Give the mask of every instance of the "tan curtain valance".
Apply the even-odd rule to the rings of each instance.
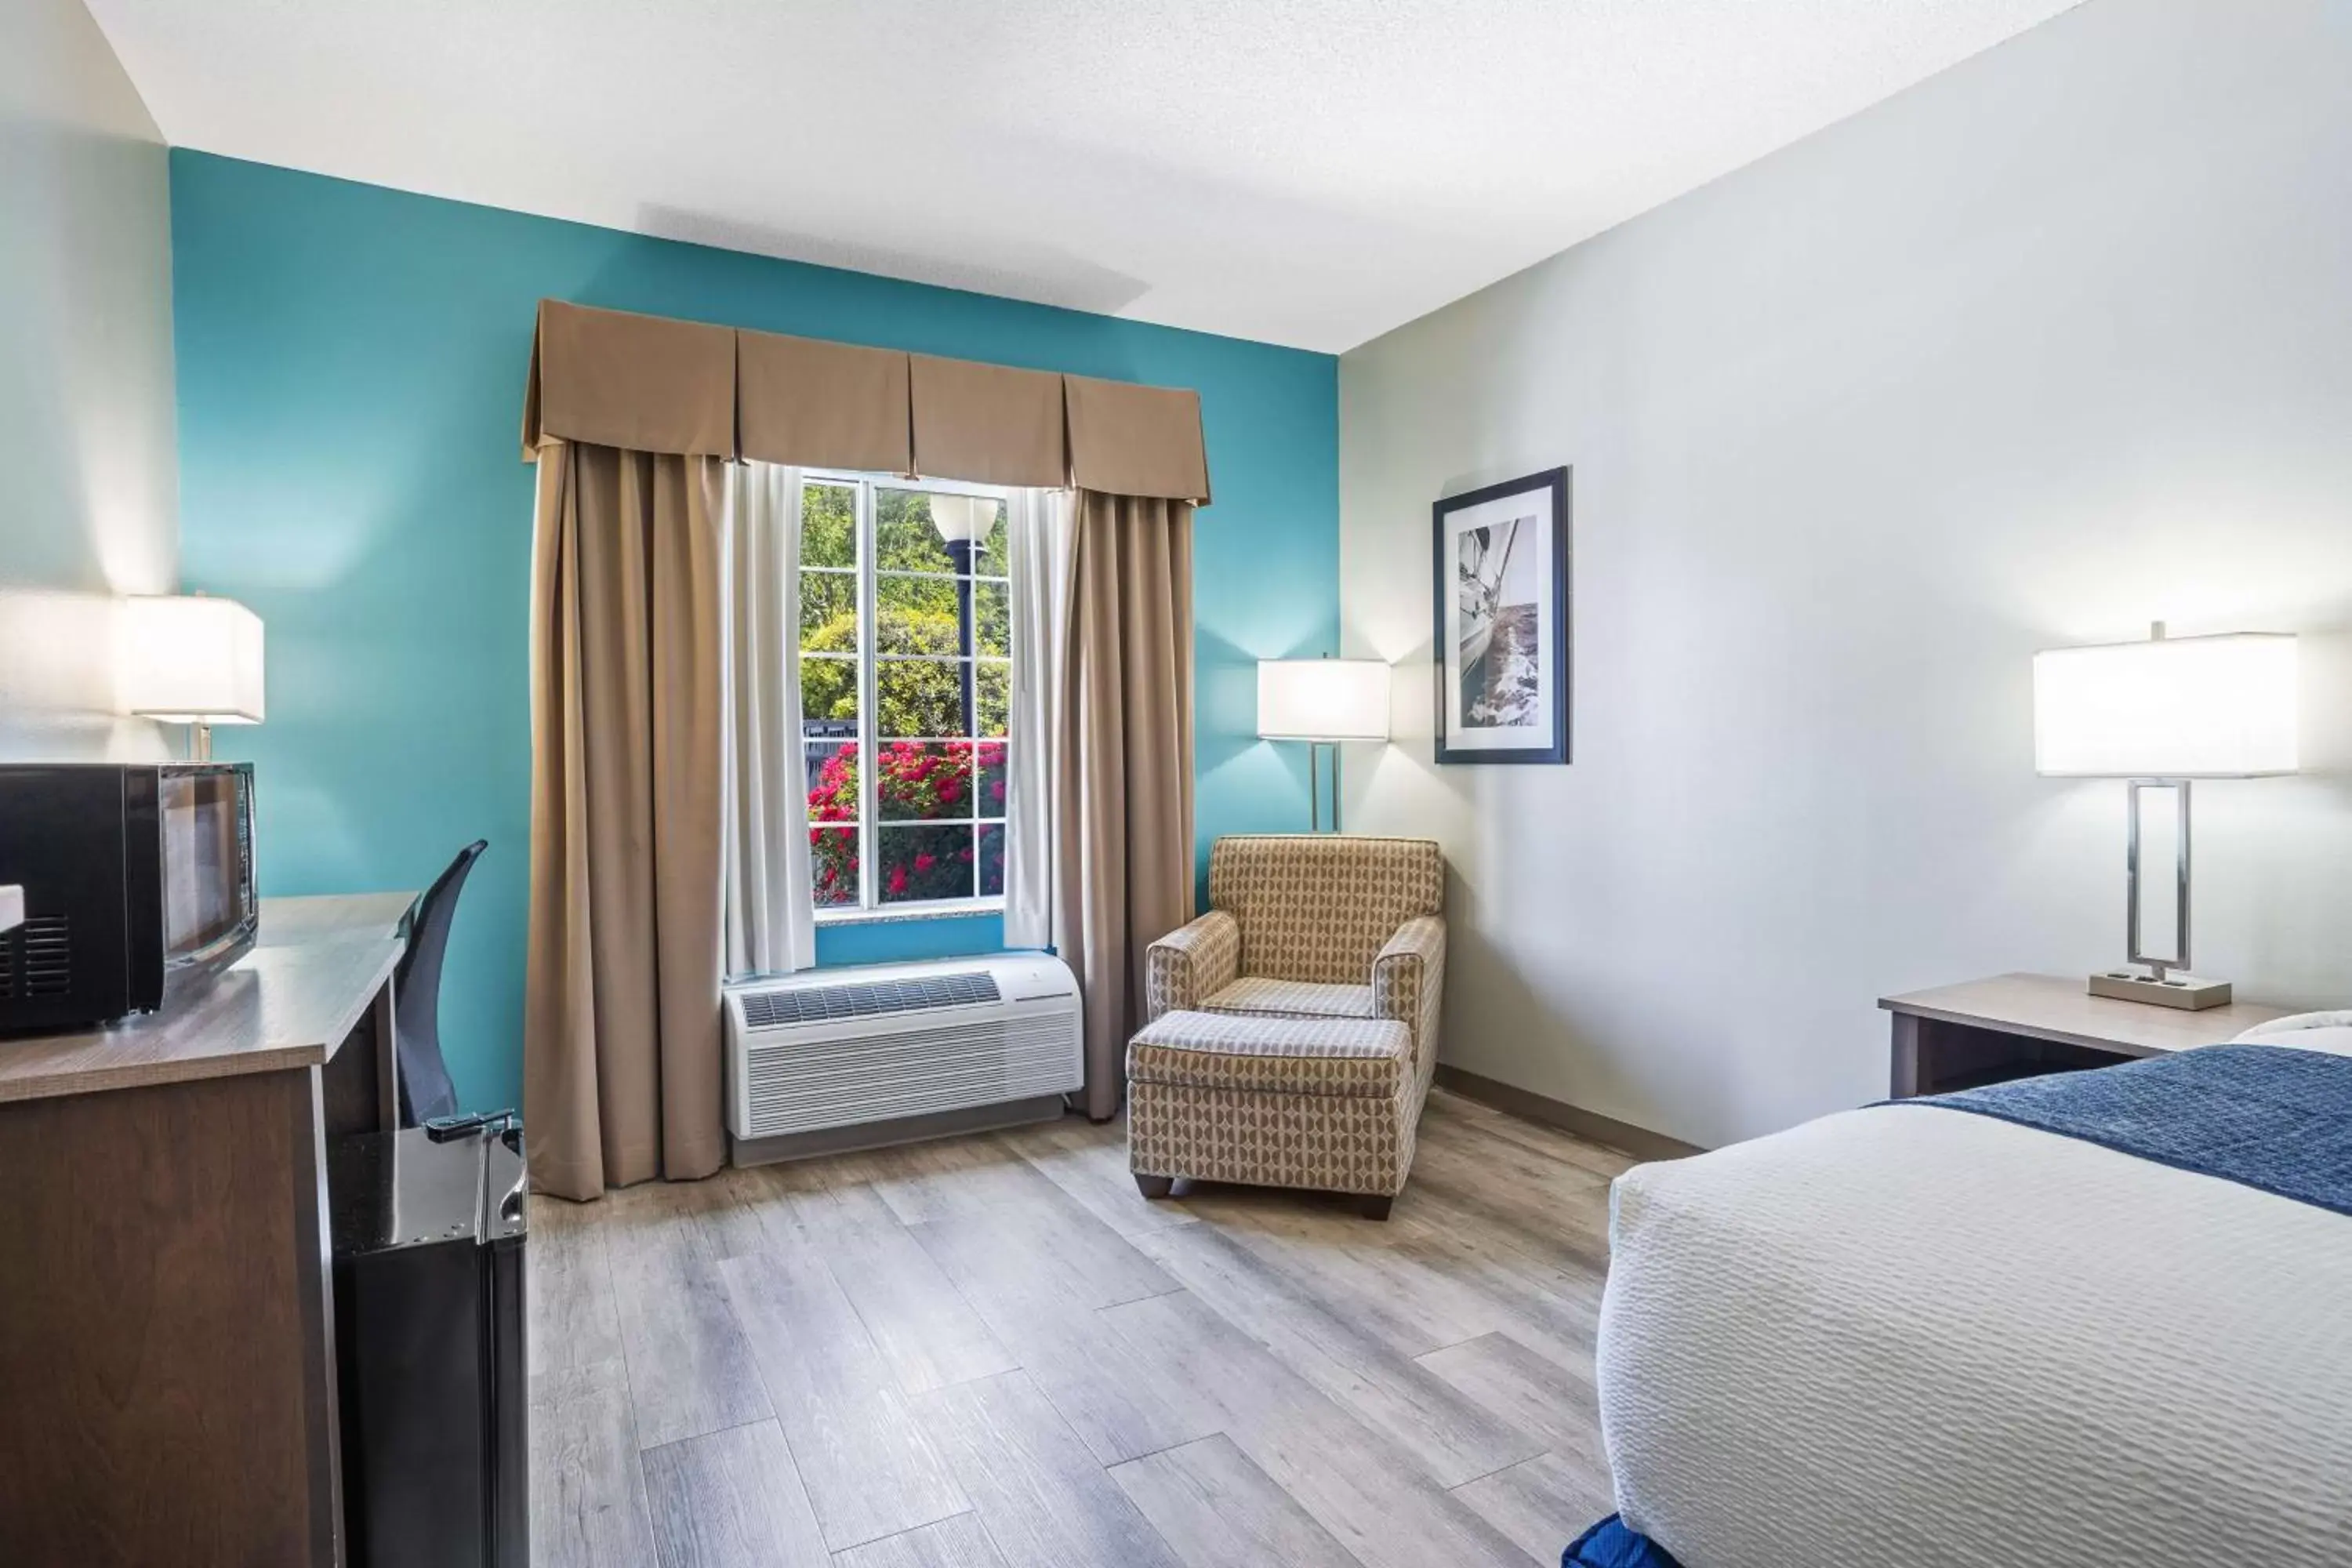
[[[523,458],[531,462],[549,440],[571,440],[653,453],[732,458],[1019,486],[1077,486],[1107,493],[1206,503],[1211,497],[1197,393],[772,334],[541,300],[524,411]]]
[[[909,357],[904,353],[742,330],[737,333],[739,411],[741,457],[767,462],[888,473],[914,472],[909,419]]]
[[[736,457],[736,332],[724,327],[541,301],[525,409],[524,458],[530,461],[549,437],[658,454]]]
[[[1073,482],[1079,488],[1106,494],[1205,501],[1210,492],[1197,393],[1070,375],[1064,377]]]
[[[1062,378],[1055,374],[971,362],[911,355],[912,424],[918,472],[932,476],[1012,486],[1057,488],[1068,484],[1069,462],[1066,440]]]

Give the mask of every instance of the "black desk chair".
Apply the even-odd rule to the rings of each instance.
[[[394,973],[394,1004],[402,1127],[415,1127],[432,1118],[455,1114],[459,1106],[441,1050],[437,1028],[437,1003],[447,939],[459,897],[472,866],[487,848],[487,841],[478,840],[464,848],[419,900],[409,918],[408,943]]]

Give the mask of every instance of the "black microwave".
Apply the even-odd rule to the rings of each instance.
[[[100,1025],[161,1006],[169,990],[227,968],[252,947],[259,926],[255,875],[253,774],[250,763],[185,763],[159,764],[0,763],[0,884],[23,888],[24,921],[0,937],[0,1032],[58,1030]]]

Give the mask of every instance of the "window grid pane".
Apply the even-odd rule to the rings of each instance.
[[[977,883],[975,828],[971,823],[923,822],[884,825],[877,829],[881,901],[885,903],[924,902],[971,899]]]
[[[909,740],[887,739],[877,749],[879,819],[883,821],[970,820],[972,809],[974,756],[971,742],[961,739]]]
[[[801,557],[803,567],[833,567],[855,572],[858,559],[857,487],[853,484],[806,481],[803,491]]]
[[[801,576],[800,639],[803,652],[855,652],[858,647],[856,613],[857,574],[854,570],[803,568]]]
[[[810,827],[812,892],[814,901],[821,908],[856,908],[858,901],[862,832],[857,828]]]

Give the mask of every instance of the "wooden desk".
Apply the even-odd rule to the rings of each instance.
[[[402,948],[399,923],[414,895],[262,901],[260,942],[235,969],[147,1016],[75,1035],[0,1041],[0,1563],[333,1564],[341,1562],[340,1473],[324,1150],[329,1136],[397,1123],[391,980]]]
[[[2031,973],[2013,973],[1884,998],[1878,1004],[1892,1014],[1891,1098],[1907,1098],[2073,1068],[2094,1067],[2225,1041],[2255,1025],[2286,1015],[2286,1009],[2243,1003],[2193,1012],[2089,994],[2083,980]]]
[[[399,935],[406,915],[418,895],[404,891],[279,898],[264,900],[262,927],[256,941],[258,947],[305,945],[329,940],[357,936],[380,940],[388,934]]]

